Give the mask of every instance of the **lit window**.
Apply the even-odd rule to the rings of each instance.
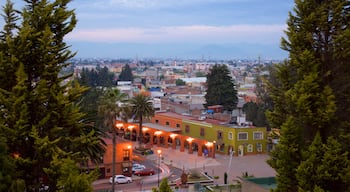
[[[123,160],[126,161],[130,160],[130,150],[123,150]]]
[[[262,144],[261,143],[258,143],[256,144],[257,152],[262,152]]]
[[[253,145],[252,144],[248,144],[247,147],[247,152],[253,152]]]
[[[238,133],[238,140],[248,140],[248,133],[246,132],[242,132]]]
[[[256,132],[252,133],[254,134],[254,140],[259,140],[263,139],[263,132],[259,131],[260,132]]]
[[[233,133],[231,132],[228,133],[228,138],[229,140],[233,140]]]

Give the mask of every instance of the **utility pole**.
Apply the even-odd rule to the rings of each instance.
[[[233,149],[230,149],[230,158],[227,170],[227,171],[228,176],[231,168],[231,164],[234,152]]]

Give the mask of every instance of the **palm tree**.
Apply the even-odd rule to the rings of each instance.
[[[99,103],[98,111],[100,115],[103,115],[104,125],[108,128],[110,132],[112,132],[113,155],[112,160],[112,191],[114,191],[115,187],[114,177],[115,173],[116,149],[116,139],[115,124],[116,118],[121,116],[123,109],[122,104],[127,102],[127,94],[123,93],[118,89],[107,88],[104,92],[102,97],[100,98]]]
[[[139,147],[141,147],[142,142],[143,138],[142,127],[144,117],[145,118],[149,118],[153,116],[155,112],[153,107],[153,103],[150,97],[147,96],[142,94],[137,94],[137,95],[133,97],[130,101],[130,105],[132,109],[133,114],[134,114],[136,119],[138,119],[139,123]]]

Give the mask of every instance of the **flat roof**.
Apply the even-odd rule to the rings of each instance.
[[[157,115],[169,117],[180,119],[180,120],[185,119],[194,119],[194,117],[189,115],[182,115],[177,113],[165,111],[159,111],[161,112],[157,112]]]
[[[148,123],[143,123],[143,126],[151,128],[160,130],[161,131],[170,132],[181,131],[181,128],[174,128],[166,126],[158,125],[160,124]]]

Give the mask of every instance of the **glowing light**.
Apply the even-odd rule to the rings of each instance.
[[[158,135],[162,134],[162,131],[156,131],[154,134],[158,136]]]
[[[205,144],[208,148],[209,147],[213,146],[213,143],[212,142],[208,142]]]
[[[136,126],[134,125],[129,125],[128,128],[130,130],[131,130]]]
[[[178,135],[176,134],[172,134],[169,136],[173,139]]]
[[[144,132],[148,131],[150,129],[146,127],[143,127],[142,130]]]
[[[123,123],[118,123],[117,122],[116,127],[120,129],[122,126],[123,128]]]
[[[191,142],[195,139],[190,137],[186,139],[187,141],[191,143]]]

